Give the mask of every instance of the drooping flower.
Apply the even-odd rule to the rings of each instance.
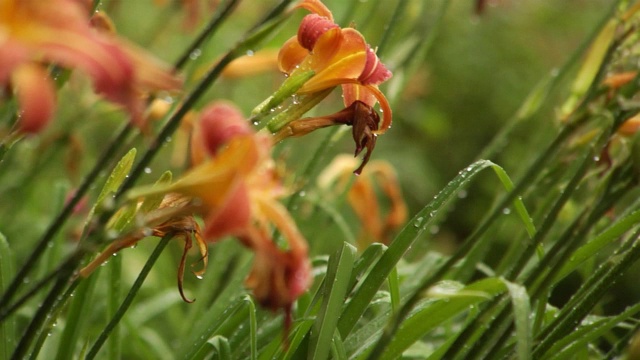
[[[146,226],[157,236],[173,232],[190,236],[194,234],[202,257],[206,260],[206,242],[216,242],[227,236],[234,236],[245,246],[255,252],[254,266],[246,281],[247,287],[251,289],[259,303],[273,310],[284,309],[288,324],[292,304],[310,285],[310,267],[308,259],[306,242],[285,207],[277,200],[287,192],[276,175],[270,153],[272,141],[268,135],[254,133],[237,108],[228,103],[218,102],[204,109],[194,130],[192,153],[200,155],[194,161],[194,167],[173,183],[135,189],[129,193],[128,198],[136,201],[154,196],[164,196],[168,203],[146,218],[154,220]],[[148,232],[136,233],[116,242],[92,263],[91,269],[115,252],[140,240]],[[287,240],[287,247],[283,249],[275,243],[271,237],[275,228]],[[204,226],[202,230],[189,220],[190,214],[199,214],[204,220]],[[184,254],[178,274],[184,273]],[[185,254],[191,244],[190,240],[185,242]]]
[[[318,178],[318,184],[321,189],[330,192],[339,193],[346,190],[349,204],[360,221],[361,225],[361,232],[358,238],[358,246],[361,250],[372,242],[378,242],[389,244],[395,231],[407,221],[407,209],[395,171],[389,163],[381,160],[373,161],[367,168],[360,177],[356,178],[349,189],[344,189],[349,183],[350,170],[354,165],[354,159],[343,155],[335,158],[327,167]],[[385,210],[382,204],[388,204]]]
[[[168,72],[164,65],[133,45],[126,44],[112,35],[97,31],[91,28],[88,9],[78,0],[53,0],[49,1],[27,0],[0,0],[0,86],[10,85],[14,90],[21,110],[20,129],[25,132],[37,132],[45,126],[51,118],[55,107],[55,91],[46,66],[51,64],[80,70],[90,76],[98,93],[123,106],[130,112],[135,123],[141,125],[143,99],[139,98],[138,91],[150,88],[172,89],[180,86],[180,81]]]
[[[391,110],[387,100],[383,93],[378,89],[378,85],[387,80],[392,76],[391,72],[382,64],[372,48],[367,44],[362,34],[353,28],[341,28],[333,22],[333,17],[330,11],[318,0],[304,0],[297,7],[306,9],[313,13],[304,17],[299,27],[298,34],[285,42],[280,51],[278,60],[281,71],[292,76],[296,73],[313,71],[314,75],[298,90],[298,94],[308,94],[317,92],[340,85],[343,87],[345,106],[349,106],[355,101],[359,100],[372,107],[379,101],[383,114],[382,124],[375,134],[382,134],[390,127],[392,120]]]

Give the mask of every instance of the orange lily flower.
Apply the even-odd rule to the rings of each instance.
[[[391,126],[392,114],[388,101],[382,92],[378,89],[378,85],[390,78],[392,74],[379,60],[373,49],[367,44],[362,34],[353,28],[341,28],[333,22],[333,17],[330,11],[318,0],[304,0],[296,7],[308,9],[312,14],[308,15],[302,20],[297,35],[284,43],[279,54],[279,67],[282,72],[290,75],[311,71],[316,74],[298,90],[298,94],[307,94],[314,93],[340,85],[343,87],[345,106],[349,106],[358,99],[372,108],[379,101],[383,114],[383,120],[380,128],[375,130],[375,134],[382,134]]]
[[[141,189],[130,194],[130,198],[135,199],[151,195],[176,193],[191,199],[187,207],[205,218],[202,236],[206,241],[215,242],[226,236],[235,236],[247,247],[256,253],[253,269],[246,281],[247,287],[251,288],[258,302],[272,310],[284,308],[288,321],[292,304],[310,285],[310,267],[308,259],[306,242],[285,208],[277,199],[286,193],[275,173],[272,159],[270,158],[271,140],[268,135],[254,133],[238,110],[229,103],[217,103],[203,110],[193,135],[193,153],[198,155],[195,166],[181,178],[171,185]],[[286,250],[279,248],[270,237],[274,227],[282,234],[289,244]]]
[[[405,224],[408,214],[396,173],[392,166],[385,161],[378,160],[372,162],[362,174],[362,175],[354,180],[351,187],[347,191],[347,200],[362,225],[360,234],[357,240],[359,249],[363,249],[372,242],[378,242],[389,244],[395,231]],[[337,192],[342,192],[350,181],[350,170],[354,165],[355,160],[349,156],[343,155],[336,157],[318,178],[318,184],[320,188]],[[381,207],[382,202],[389,203],[386,214]],[[381,201],[382,193],[386,199]]]
[[[143,100],[138,97],[137,91],[147,87],[167,89],[177,88],[181,83],[166,70],[164,65],[153,59],[142,50],[122,42],[109,34],[100,33],[91,28],[88,9],[81,2],[74,0],[0,0],[0,86],[12,85],[21,109],[20,130],[26,132],[37,132],[45,126],[52,116],[55,106],[55,91],[44,64],[53,63],[64,67],[77,68],[89,75],[93,80],[96,90],[110,100],[122,105],[131,113],[134,123],[141,125],[142,118]]]

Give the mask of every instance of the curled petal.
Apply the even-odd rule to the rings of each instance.
[[[332,29],[339,29],[339,26],[326,17],[315,14],[309,14],[303,18],[298,31],[297,39],[301,46],[310,51],[312,51],[319,37],[329,30]]]
[[[278,66],[280,71],[289,74],[293,72],[303,61],[308,55],[308,51],[301,46],[295,36],[285,42],[283,46],[282,46],[278,55]]]
[[[303,8],[313,13],[327,18],[333,22],[333,16],[330,10],[319,0],[303,0],[295,8]]]
[[[382,123],[379,128],[372,133],[379,135],[383,134],[391,127],[392,123],[392,111],[387,99],[386,98],[383,93],[379,90],[377,86],[373,85],[366,85],[367,90],[371,92],[376,98],[380,104],[380,111],[382,112],[383,118]]]
[[[377,85],[391,78],[392,74],[379,59],[375,53],[374,50],[367,46],[367,55],[366,64],[364,69],[362,73],[358,79],[361,83],[365,85],[372,84]]]
[[[21,130],[28,133],[36,133],[46,126],[53,115],[55,107],[55,90],[45,70],[39,66],[34,64],[29,64],[18,67],[12,74],[12,82],[15,87],[21,111],[20,126]]]

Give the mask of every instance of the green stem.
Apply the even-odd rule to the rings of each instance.
[[[391,18],[388,24],[385,25],[385,30],[379,43],[376,52],[379,58],[386,49],[393,34],[393,30],[396,24],[401,21],[407,8],[408,2],[407,0],[399,0]]]
[[[35,264],[44,253],[50,243],[72,213],[74,208],[80,201],[103,170],[107,164],[118,151],[119,146],[126,138],[133,128],[130,124],[126,124],[119,132],[107,148],[96,161],[94,167],[87,175],[80,186],[63,209],[53,221],[14,277],[11,283],[0,299],[0,309],[4,317],[4,311],[20,286],[23,284],[23,280],[35,266]],[[43,284],[39,284],[36,290],[41,288]],[[49,277],[49,280],[56,276]]]
[[[228,0],[224,5],[217,8],[219,9],[199,35],[182,54],[180,58],[175,63],[175,69],[182,69],[190,59],[193,52],[201,47],[209,39],[210,39],[219,27],[235,8],[239,2],[239,0]]]
[[[95,357],[102,346],[129,308],[153,266],[166,246],[173,237],[173,234],[169,234],[163,237],[150,256],[124,300],[111,320],[103,330],[87,354],[84,360],[89,360],[95,358]]]

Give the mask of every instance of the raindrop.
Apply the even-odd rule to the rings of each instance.
[[[433,226],[432,226],[429,230],[432,235],[434,235],[438,233],[439,231],[439,226],[435,225]]]
[[[424,220],[424,218],[423,217],[419,217],[415,220],[414,225],[414,227],[419,228],[419,227],[423,225],[422,224]]]
[[[246,53],[247,56],[252,56],[254,55],[254,51],[252,50],[247,50]]]
[[[509,208],[504,208],[502,211],[503,214],[507,215],[511,213],[511,209]]]
[[[430,217],[434,217],[437,213],[437,211],[433,210],[435,211],[432,211],[429,213]]]
[[[197,279],[202,280],[203,278],[203,276],[201,275],[195,275]]]
[[[600,157],[598,156],[594,156],[593,160],[596,162],[600,161]]]
[[[462,190],[457,194],[458,198],[462,199],[466,198],[468,194],[466,190]]]
[[[253,121],[253,125],[255,126],[259,125],[259,121],[255,120],[257,121]]]
[[[165,142],[170,143],[172,141],[172,137],[170,136],[168,136],[165,138]]]
[[[144,171],[146,174],[150,174],[152,172],[151,168],[147,167],[145,167]]]
[[[189,56],[191,60],[194,60],[201,56],[202,53],[200,49],[196,49],[192,51]]]
[[[300,197],[304,197],[306,196],[306,192],[304,191],[300,191],[299,194]]]

